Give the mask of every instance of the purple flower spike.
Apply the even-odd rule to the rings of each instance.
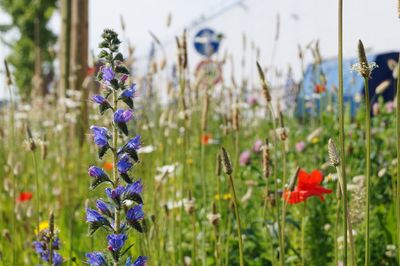
[[[121,98],[133,98],[135,97],[136,89],[136,84],[132,84],[130,88],[123,91],[121,95]]]
[[[103,266],[107,265],[107,263],[103,253],[101,252],[93,252],[91,253],[87,253],[86,255],[87,259],[87,263],[92,266]]]
[[[88,208],[86,210],[86,218],[87,222],[92,223],[101,223],[101,224],[109,222],[100,214],[100,213],[95,210]]]
[[[103,80],[107,81],[108,82],[109,82],[115,78],[115,74],[111,67],[107,67],[102,69],[103,76]]]
[[[123,155],[120,159],[117,164],[118,171],[123,174],[125,174],[131,169],[133,165],[129,159],[130,158],[126,155]]]
[[[125,191],[126,195],[130,196],[134,194],[141,194],[143,190],[143,184],[141,183],[141,179],[138,180],[133,183],[128,185],[127,186]]]
[[[63,263],[63,259],[61,255],[56,252],[54,252],[53,255],[53,264],[54,266],[58,266],[62,264]]]
[[[107,177],[108,180],[108,177],[106,173],[100,168],[95,166],[91,166],[90,168],[89,166],[88,172],[89,176],[98,178]]]
[[[128,109],[129,110],[118,109],[114,114],[114,121],[117,123],[126,123],[132,119],[133,117],[133,111]]]
[[[101,200],[97,200],[96,202],[96,206],[97,208],[100,212],[101,213],[108,216],[112,216],[111,210],[110,209],[108,205],[109,204],[107,204]]]
[[[127,240],[127,236],[124,234],[112,234],[107,236],[108,244],[109,244],[108,249],[113,252],[116,252],[120,250],[124,245],[126,240]]]
[[[122,186],[118,186],[118,187],[114,189],[108,188],[105,189],[105,191],[108,197],[114,200],[114,199],[118,199],[125,191],[125,188]]]
[[[128,75],[127,74],[123,74],[120,78],[120,82],[123,84],[124,84],[128,77]]]
[[[129,221],[136,222],[143,219],[144,218],[144,214],[141,203],[140,205],[137,205],[127,211],[127,215],[126,213],[127,219]]]
[[[104,127],[92,126],[90,128],[92,131],[94,139],[95,144],[100,147],[104,147],[104,146],[108,145],[108,138],[110,137],[108,131],[108,129]]]
[[[128,257],[126,262],[125,266],[146,266],[147,264],[147,257],[145,256],[139,256],[132,264],[131,257]]]
[[[93,96],[92,97],[92,101],[101,105],[104,104],[108,103],[106,99],[103,96],[99,95],[95,95]]]
[[[141,146],[141,137],[142,136],[138,135],[128,141],[126,145],[127,147],[131,149],[138,150]]]

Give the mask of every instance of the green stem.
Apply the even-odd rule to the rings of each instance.
[[[16,200],[16,192],[17,188],[15,175],[14,171],[10,171],[12,182],[12,199],[11,220],[12,244],[12,248],[13,266],[17,266],[17,252],[16,241],[17,237],[16,232],[16,218],[15,214]],[[11,144],[10,151],[9,155],[11,160],[11,166],[14,162],[15,142],[15,127],[14,112],[15,114],[14,106],[15,108],[12,90],[12,85],[7,82],[9,92],[10,106],[10,122],[11,140]],[[7,77],[10,78],[12,77]]]
[[[399,56],[398,65],[397,82],[396,103],[396,114],[397,122],[396,120],[397,130],[397,242],[398,260],[400,264],[400,162],[400,109],[400,58]]]
[[[273,140],[274,152],[273,150],[274,168],[273,166],[274,171],[273,176],[274,174],[274,196],[276,201],[275,212],[275,218],[278,225],[278,235],[279,243],[280,257],[279,255],[280,261],[280,266],[284,266],[285,262],[284,255],[284,248],[283,239],[280,220],[279,217],[280,207],[280,200],[278,192],[278,188],[277,167],[277,139],[278,137],[276,131],[276,123],[275,116],[273,110],[272,105],[269,101],[268,104],[268,108],[273,125],[273,129],[274,135]]]
[[[285,228],[286,210],[287,204],[284,200],[282,209],[281,226],[281,235],[283,247],[283,251],[282,256],[284,259],[285,255]],[[282,163],[283,173],[282,177],[283,191],[285,190],[286,178],[286,158],[285,145],[285,141],[283,140],[281,141],[282,155]]]
[[[344,127],[344,110],[343,87],[343,0],[338,0],[338,78],[339,110],[339,138],[340,144],[341,170],[342,176],[343,188],[345,188],[347,187],[345,167],[345,150]],[[345,266],[347,265],[347,202],[347,190],[343,189],[343,226],[344,247],[343,262]]]
[[[305,235],[306,217],[306,202],[304,201],[303,205],[301,221],[301,266],[304,266],[305,264]]]
[[[370,113],[371,109],[370,106],[369,91],[368,82],[368,78],[364,78],[365,94],[365,105],[366,109],[365,112],[366,117],[365,122],[366,146],[366,155],[365,153],[366,159],[366,208],[365,213],[366,211],[365,246],[365,264],[366,266],[370,265],[370,217],[370,176],[371,162],[370,158],[371,140],[371,122]]]
[[[118,157],[117,153],[118,145],[118,130],[117,125],[113,123],[112,127],[113,127],[112,145],[113,145],[113,179],[114,189],[118,186],[119,180],[117,169]],[[114,229],[116,234],[119,234],[120,228],[120,213],[118,208],[116,206],[114,215],[115,223],[115,229]],[[114,110],[117,110],[118,102],[118,95],[116,90],[114,90],[113,93],[113,106]],[[114,266],[118,266],[118,264],[119,258],[117,257],[114,261]]]
[[[241,230],[241,222],[239,214],[238,205],[238,201],[236,195],[233,178],[231,174],[229,176],[229,181],[231,186],[233,199],[234,209],[237,222],[237,230],[239,246],[239,250],[240,266],[244,266],[243,250],[243,246]]]
[[[336,214],[335,229],[335,235],[334,239],[335,247],[335,264],[333,265],[338,265],[339,259],[338,241],[337,240],[339,236],[339,230],[340,224],[339,226],[340,216],[340,198],[337,198]]]
[[[33,160],[35,173],[35,177],[36,195],[36,209],[37,227],[37,234],[39,234],[40,222],[40,191],[39,180],[37,163],[36,156],[34,151],[32,151]]]

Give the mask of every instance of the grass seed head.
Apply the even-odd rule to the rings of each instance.
[[[228,153],[223,146],[222,148],[221,146],[221,153],[222,161],[224,168],[224,170],[227,175],[231,175],[233,171],[232,165],[229,154]]]
[[[334,143],[332,139],[330,138],[328,142],[328,152],[331,164],[335,167],[339,165],[340,165],[340,158],[339,158],[335,143]]]

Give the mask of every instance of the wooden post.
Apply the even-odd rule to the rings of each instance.
[[[61,0],[61,12],[62,22],[61,26],[60,47],[60,78],[59,97],[65,97],[65,92],[69,87],[70,63],[71,31],[71,1],[67,0]]]
[[[78,129],[77,127],[80,143],[83,144],[85,133],[88,127],[88,110],[87,103],[88,91],[83,88],[82,84],[87,74],[88,64],[88,0],[71,0],[71,14],[72,12],[71,20],[71,54],[70,77],[69,83],[72,90],[79,90],[82,92],[81,105],[82,105],[81,112],[81,116],[79,120]]]

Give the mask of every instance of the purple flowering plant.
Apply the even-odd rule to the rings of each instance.
[[[45,262],[49,265],[53,266],[57,266],[61,265],[64,261],[63,257],[57,252],[60,248],[60,240],[58,236],[58,231],[54,225],[54,216],[51,212],[49,222],[49,228],[43,228],[41,231],[37,232],[37,239],[33,243],[33,247],[36,253],[40,258],[44,262]]]
[[[112,153],[114,167],[111,177],[102,169],[96,166],[89,166],[88,173],[92,180],[90,188],[95,189],[103,184],[107,186],[105,190],[106,199],[96,199],[96,209],[86,208],[86,220],[89,224],[89,231],[92,236],[99,229],[108,231],[108,235],[104,241],[108,244],[104,251],[96,251],[86,254],[86,262],[91,266],[114,265],[125,265],[146,266],[147,256],[138,256],[135,261],[131,257],[123,258],[134,244],[129,244],[128,234],[131,229],[144,233],[143,219],[145,215],[143,209],[143,200],[141,194],[144,189],[140,179],[134,180],[131,174],[132,170],[139,161],[137,150],[141,147],[141,139],[139,135],[129,139],[128,122],[133,119],[133,100],[135,96],[136,88],[135,84],[129,86],[125,84],[129,74],[128,69],[124,66],[122,54],[118,51],[120,42],[116,33],[111,30],[105,30],[102,36],[103,40],[100,44],[101,51],[99,57],[104,60],[105,64],[98,76],[99,81],[104,89],[103,95],[96,95],[92,97],[92,101],[99,106],[100,115],[106,115],[109,111],[113,122],[110,130],[106,127],[94,125],[90,127],[95,144],[98,148],[98,156],[101,160],[107,152]]]

